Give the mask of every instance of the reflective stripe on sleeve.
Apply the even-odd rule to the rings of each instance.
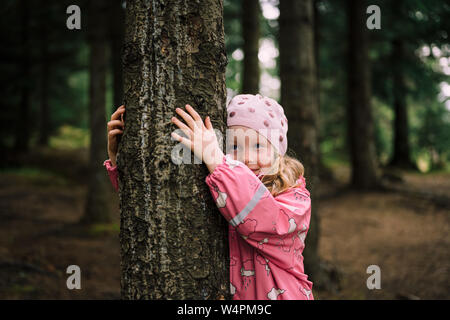
[[[242,222],[245,218],[253,209],[259,201],[261,197],[265,194],[266,191],[268,191],[264,184],[261,184],[258,189],[253,196],[251,200],[250,200],[242,211],[232,219],[231,219],[229,223],[233,226],[235,227]]]

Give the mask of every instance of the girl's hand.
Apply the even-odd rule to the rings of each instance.
[[[111,119],[107,124],[108,136],[108,155],[110,159],[113,166],[116,166],[116,157],[118,149],[118,136],[122,134],[124,126],[123,115],[125,112],[125,107],[126,106],[122,105],[112,114]]]
[[[216,135],[212,126],[209,116],[205,118],[205,123],[203,123],[202,119],[198,113],[189,105],[186,105],[186,109],[190,114],[179,108],[176,108],[176,112],[184,119],[187,125],[182,122],[176,117],[172,117],[172,122],[176,125],[186,134],[188,138],[182,137],[174,132],[172,132],[172,137],[186,146],[189,147],[196,157],[202,160],[208,168],[210,172],[214,171],[214,168],[222,162],[223,154],[222,150],[219,147]]]

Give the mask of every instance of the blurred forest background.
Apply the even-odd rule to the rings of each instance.
[[[369,40],[366,64],[370,66],[370,76],[367,80],[374,132],[375,155],[383,187],[361,192],[352,187],[352,163],[348,105],[353,93],[348,86],[350,56],[359,54],[358,43],[349,42],[349,0],[314,0],[314,35],[318,82],[320,161],[318,196],[320,222],[319,255],[332,283],[314,290],[317,299],[450,299],[449,281],[450,135],[450,5],[449,1],[375,0],[365,5],[378,5],[381,10],[381,29],[367,30]],[[2,42],[0,61],[2,98],[0,139],[0,298],[20,299],[73,298],[120,299],[119,219],[117,195],[109,188],[107,218],[89,221],[85,204],[92,193],[88,171],[91,135],[90,119],[93,99],[90,79],[95,66],[104,68],[105,84],[99,104],[104,105],[104,134],[110,114],[122,104],[121,75],[121,50],[124,25],[124,2],[109,1],[103,12],[89,12],[89,1],[42,0],[3,0],[0,9],[0,31]],[[279,40],[279,0],[256,0],[257,22],[243,23],[253,7],[243,0],[224,0],[224,22],[227,57],[226,81],[229,96],[256,91],[280,101],[281,95]],[[71,291],[65,287],[67,265],[82,265],[84,289]],[[366,267],[379,264],[382,273],[381,290],[368,290]],[[73,3],[81,7],[81,30],[68,30],[66,9]],[[251,43],[256,38],[258,50],[244,77],[245,52],[252,52]],[[104,22],[105,29],[90,31],[87,27],[88,17]],[[104,54],[98,64],[90,54],[94,45],[102,45]],[[106,136],[99,156],[107,160]]]

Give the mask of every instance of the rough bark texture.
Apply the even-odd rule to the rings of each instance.
[[[224,132],[226,127],[226,99],[225,70],[227,62],[224,40],[223,17],[223,2],[215,0],[192,1],[170,0],[127,1],[124,53],[124,96],[127,109],[124,135],[119,147],[118,159],[121,217],[121,229],[120,234],[122,267],[121,280],[121,294],[124,299],[216,299],[222,296],[229,298],[229,276],[228,227],[224,218],[220,214],[205,183],[205,178],[208,172],[204,164],[174,164],[171,159],[171,152],[178,143],[171,140],[170,133],[177,128],[169,121],[175,114],[175,108],[189,103],[204,117],[209,114],[215,128]]]
[[[107,156],[106,147],[107,143],[106,130],[106,119],[105,108],[106,98],[107,38],[105,29],[107,25],[106,14],[107,5],[105,0],[98,0],[89,2],[88,33],[88,40],[90,48],[90,77],[89,108],[90,134],[90,154],[88,178],[88,188],[85,213],[80,222],[88,224],[110,221],[109,210],[109,203],[110,189],[109,182],[102,165]]]
[[[311,220],[304,255],[305,270],[315,284],[320,286],[323,280],[320,274],[318,251],[319,230],[318,203],[315,191],[319,181],[318,172],[319,160],[318,137],[319,116],[316,65],[315,57],[313,0],[281,0],[280,5],[280,27],[279,31],[281,94],[281,103],[285,110],[289,123],[288,137],[289,149],[294,151],[294,156],[302,162],[305,168],[305,176],[308,188],[311,194],[312,206]]]
[[[259,50],[260,30],[260,25],[259,21],[261,12],[260,7],[259,0],[242,0],[242,31],[244,44],[243,45],[244,57],[243,64],[242,93],[249,94],[254,94],[259,93],[259,86],[260,74],[258,54]]]
[[[348,14],[349,30],[349,50],[348,55],[349,59],[348,80],[348,129],[350,153],[351,157],[352,174],[351,183],[353,187],[360,189],[368,189],[377,188],[379,184],[377,168],[377,159],[374,140],[374,128],[371,104],[370,63],[368,53],[368,36],[366,24],[366,15],[365,11],[367,7],[365,1],[357,0],[352,0],[348,2],[349,6]]]

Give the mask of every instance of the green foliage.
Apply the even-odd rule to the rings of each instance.
[[[406,82],[405,90],[410,126],[410,140],[413,160],[429,158],[430,168],[440,167],[449,159],[449,112],[437,98],[440,83],[448,80],[448,76],[438,70],[438,59],[432,54],[423,57],[418,54],[423,46],[441,48],[443,56],[449,58],[450,5],[448,1],[432,0],[427,1],[413,0],[375,0],[369,3],[377,5],[381,8],[381,30],[369,31],[374,120],[377,153],[382,163],[387,163],[393,152],[393,75],[401,71]],[[25,79],[20,75],[22,61],[20,1],[4,0],[1,9],[0,32],[2,40],[0,71],[4,77],[0,80],[3,92],[0,137],[0,146],[13,147],[17,124],[25,118],[20,112],[21,90],[26,84],[30,89],[30,129],[36,138],[40,125],[40,88],[43,59],[41,52],[42,33],[40,28],[43,21],[47,22],[48,52],[50,59],[50,79],[49,96],[51,147],[67,149],[87,147],[89,136],[88,127],[89,111],[89,47],[86,42],[86,30],[84,22],[80,31],[70,31],[65,26],[67,16],[64,10],[72,3],[68,0],[48,0],[43,4],[37,0],[30,0],[29,30],[31,69],[29,78]],[[318,18],[318,52],[320,108],[320,147],[324,157],[347,159],[347,51],[348,45],[347,0],[317,0]],[[224,18],[225,40],[228,63],[226,71],[226,86],[239,93],[241,86],[242,60],[235,60],[231,54],[244,45],[241,33],[242,0],[224,0]],[[261,37],[273,39],[276,47],[279,27],[277,20],[267,20],[261,15]],[[400,62],[393,59],[393,42],[396,38],[405,42],[405,57]],[[113,106],[111,70],[108,70],[106,99],[108,116],[118,106]],[[274,77],[278,76],[279,56],[276,67],[265,71]],[[86,18],[87,2],[83,0],[79,3]],[[278,0],[262,0],[278,6]]]
[[[346,85],[347,81],[346,66],[346,58],[345,60],[347,45],[346,39],[347,33],[346,26],[345,3],[340,0],[336,1],[320,1],[317,3],[319,15],[318,22],[318,39],[319,49],[318,56],[320,105],[320,133],[321,149],[324,158],[330,157],[335,158],[345,158],[347,154],[347,119],[346,115],[347,105],[347,92]]]
[[[6,291],[11,293],[12,294],[21,294],[19,295],[35,293],[39,290],[37,288],[31,285],[25,285],[15,284],[10,287],[6,289]]]
[[[241,0],[224,0],[224,28],[225,36],[226,52],[228,57],[238,48],[242,47],[243,42],[241,28]]]
[[[413,160],[432,146],[441,161],[448,161],[447,150],[449,150],[447,132],[449,115],[442,102],[437,101],[440,82],[448,80],[447,76],[438,71],[438,59],[432,55],[420,58],[417,51],[423,46],[441,46],[444,55],[445,44],[448,49],[448,38],[450,7],[448,3],[440,1],[399,1],[377,0],[369,3],[380,6],[382,18],[381,30],[369,31],[373,99],[372,103],[375,125],[375,141],[380,163],[387,163],[392,154],[393,142],[393,83],[392,79],[394,72],[403,72],[406,84],[405,91],[410,121],[410,138]],[[347,42],[346,0],[321,0],[317,2],[319,10],[319,49],[320,97],[320,129],[321,149],[325,157],[335,154],[343,154],[347,153],[346,142],[347,69],[346,60],[348,40]],[[393,39],[402,39],[405,43],[406,57],[400,62],[392,60],[392,43]]]
[[[230,56],[229,58],[229,62],[226,69],[226,84],[227,88],[229,88],[237,92],[240,92],[241,86],[240,80],[240,76],[242,72],[242,63],[239,61],[237,61]]]
[[[96,236],[108,234],[119,234],[120,229],[120,225],[116,223],[111,223],[109,224],[94,224],[89,226],[87,232],[88,230],[88,234],[92,236]]]
[[[228,59],[228,64],[226,70],[226,87],[240,93],[241,86],[240,81],[240,75],[242,71],[242,62],[234,59],[232,55],[235,50],[242,48],[243,42],[241,28],[241,0],[224,0],[224,20],[225,42],[226,51]]]
[[[440,103],[430,99],[429,103],[419,106],[412,104],[415,110],[412,121],[411,134],[413,138],[414,154],[416,161],[421,163],[420,169],[423,171],[438,170],[446,169],[450,158],[450,112]]]
[[[89,144],[90,135],[88,129],[79,128],[68,125],[64,125],[59,128],[57,135],[51,137],[49,142],[49,146],[56,149],[64,149],[68,150],[72,149],[87,148]]]
[[[372,103],[374,118],[375,141],[375,145],[377,152],[378,158],[381,164],[387,164],[392,154],[393,129],[393,124],[394,116],[392,108],[375,97],[372,99]]]
[[[22,167],[20,168],[6,168],[0,170],[0,175],[4,177],[10,175],[22,178],[32,185],[45,187],[46,186],[66,186],[70,183],[66,178],[54,172],[42,169],[43,168],[27,167]]]

